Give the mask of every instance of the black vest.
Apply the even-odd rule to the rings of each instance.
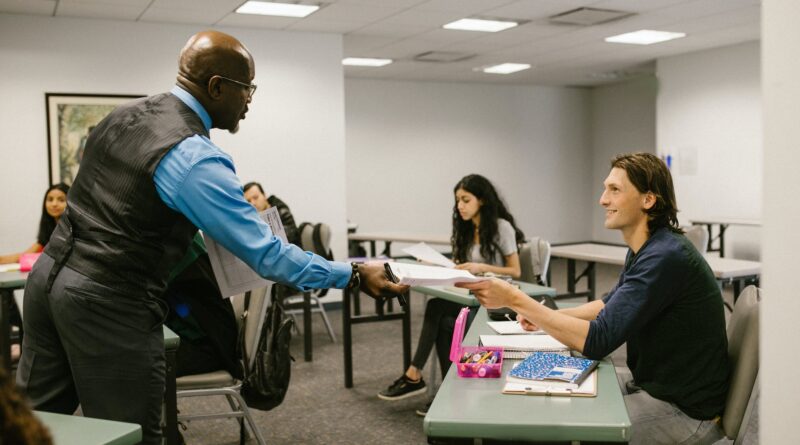
[[[186,251],[197,229],[188,219],[165,205],[156,191],[153,175],[162,157],[180,141],[197,134],[209,136],[199,116],[174,95],[166,93],[130,102],[117,108],[92,131],[88,139],[79,172],[69,192],[67,208],[44,251],[60,263],[100,283],[136,296],[161,297],[169,274]]]

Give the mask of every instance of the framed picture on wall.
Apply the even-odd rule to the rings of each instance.
[[[46,93],[49,175],[51,184],[62,182],[71,185],[78,171],[83,152],[89,132],[118,105],[136,98],[143,97],[142,95],[107,95],[56,93]]]

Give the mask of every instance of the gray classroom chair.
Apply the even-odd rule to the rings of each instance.
[[[520,281],[536,284],[541,283],[546,286],[547,284],[547,272],[549,265],[551,253],[551,247],[549,242],[539,237],[533,237],[525,243],[521,245],[519,253],[521,270],[521,274]]]
[[[300,235],[302,249],[323,256],[330,250],[331,229],[327,224],[320,223],[320,245],[318,249],[313,238],[313,224],[301,224],[302,229]],[[323,305],[318,296],[318,292],[310,292],[311,312],[319,313],[322,318],[327,330],[329,336],[332,342],[336,343],[336,336]],[[288,296],[289,298],[285,300],[286,314],[294,318],[296,314],[302,314],[302,301],[303,295],[294,294]],[[297,327],[297,322],[294,326]]]
[[[728,346],[728,354],[732,372],[729,391],[726,400],[726,404],[722,419],[722,427],[726,437],[734,441],[734,445],[742,444],[758,392],[759,348],[759,311],[760,291],[757,287],[750,285],[742,291],[736,302],[727,328]]]
[[[178,421],[203,420],[225,418],[245,419],[258,444],[265,445],[265,440],[240,393],[241,383],[226,371],[216,371],[208,373],[178,377],[177,382],[177,397],[200,397],[225,395],[231,410],[217,413],[199,414],[179,413]],[[265,324],[265,319],[268,303],[269,287],[252,290],[248,315],[249,319],[244,336],[244,343],[251,361],[255,359],[255,349],[257,345],[257,341]],[[233,304],[238,323],[243,312],[243,295],[234,296]]]
[[[701,254],[706,254],[708,247],[708,233],[704,226],[698,225],[694,225],[692,226],[684,227],[685,235]]]

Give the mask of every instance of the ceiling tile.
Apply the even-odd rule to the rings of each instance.
[[[295,23],[284,29],[295,31],[302,31],[343,34],[363,27],[363,23],[359,22],[352,22],[328,20],[309,20],[306,18]]]
[[[523,19],[528,20],[541,20],[553,15],[568,11],[579,7],[586,6],[589,1],[585,0],[539,0],[535,1],[525,0],[519,0],[490,10],[485,14],[502,17]]]
[[[381,37],[408,38],[417,35],[421,33],[435,28],[428,26],[392,24],[382,21],[377,24],[366,26],[348,34],[362,35],[366,36],[371,35]]]
[[[102,19],[125,20],[135,20],[142,14],[149,4],[149,0],[126,0],[116,3],[109,1],[86,1],[60,0],[56,9],[56,16],[93,18]]]
[[[370,24],[392,15],[404,9],[390,4],[374,5],[339,2],[327,5],[304,19],[328,20],[354,22],[360,22],[364,25]]]
[[[258,28],[271,29],[283,29],[301,20],[296,18],[268,16],[244,14],[230,13],[219,21],[218,20],[217,25],[224,26],[237,26]]]
[[[56,0],[0,0],[0,12],[7,13],[23,14],[42,15],[51,15],[54,13],[56,5]]]
[[[464,14],[457,11],[426,11],[418,8],[414,8],[396,14],[383,20],[378,24],[393,24],[400,25],[423,26],[431,28],[439,28],[450,22],[463,18]]]
[[[471,15],[480,14],[488,10],[494,9],[514,2],[516,0],[430,0],[416,7],[421,10],[432,11],[447,11],[456,12],[462,15],[462,18]]]
[[[369,55],[372,49],[387,45],[397,40],[397,38],[354,34],[346,34],[343,38],[343,48],[345,56],[364,56],[375,57]]]

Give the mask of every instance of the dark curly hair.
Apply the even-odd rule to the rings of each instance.
[[[64,183],[57,183],[49,187],[46,192],[43,199],[42,210],[37,238],[37,241],[40,245],[45,246],[49,240],[55,228],[57,223],[56,219],[49,215],[46,208],[47,195],[53,190],[60,190],[66,195],[69,193],[70,186]]]
[[[5,444],[36,445],[52,445],[52,439],[48,430],[32,413],[25,399],[14,386],[4,369],[4,366],[0,366],[0,443]]]
[[[671,173],[663,160],[650,153],[639,152],[635,153],[617,155],[611,162],[611,167],[625,170],[630,181],[640,193],[652,193],[656,199],[655,204],[647,211],[648,217],[648,230],[650,235],[660,228],[665,227],[676,233],[683,233],[678,221],[677,215],[678,211]]]
[[[489,180],[479,174],[470,174],[461,179],[453,189],[454,195],[460,188],[472,194],[482,202],[479,210],[480,214],[479,238],[481,255],[488,260],[494,258],[498,248],[495,241],[498,231],[497,219],[502,218],[509,222],[515,230],[515,236],[517,244],[524,243],[524,234],[517,226],[513,217],[507,209],[503,201],[499,196],[495,188]],[[470,220],[463,220],[458,211],[458,202],[456,201],[453,208],[452,217],[452,231],[451,242],[453,250],[453,259],[458,263],[468,262],[469,251],[474,241],[474,223]]]

